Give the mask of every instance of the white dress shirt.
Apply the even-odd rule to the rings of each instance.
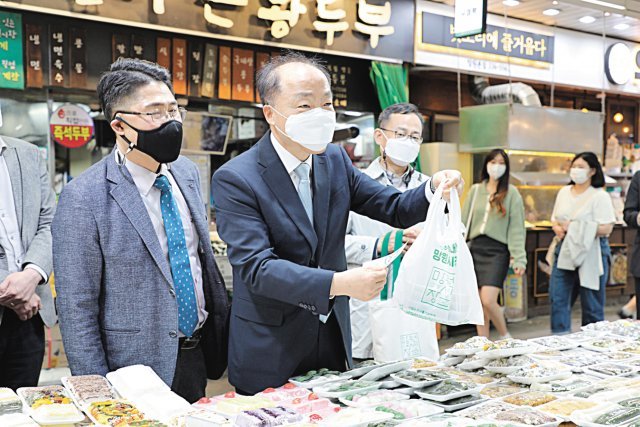
[[[21,233],[19,227],[11,180],[4,156],[5,152],[8,148],[5,142],[0,137],[0,245],[4,251],[7,259],[8,271],[12,273],[23,271],[23,265],[25,253],[21,238]],[[24,267],[32,269],[38,272],[43,279],[43,283],[47,281],[48,277],[42,268],[34,264],[30,263]]]
[[[295,188],[298,191],[300,180],[298,176],[295,172],[296,169],[302,162],[282,146],[272,132],[271,134],[271,142],[278,156],[284,165],[287,172],[291,178]],[[313,166],[312,155],[310,155],[304,162],[310,166],[310,177],[313,170]],[[313,186],[311,186],[311,193],[313,197]]]
[[[179,187],[166,164],[162,164],[159,174],[153,172],[130,161],[126,161],[125,165],[130,173],[143,201],[168,264],[170,265],[168,253],[168,243],[161,210],[161,190],[153,186],[158,175],[165,175],[171,184],[172,193],[178,207],[183,227],[195,289],[198,308],[198,329],[202,326],[208,315],[205,309],[205,303],[203,287],[202,267],[198,252],[199,239],[195,228],[189,208]],[[116,162],[121,163],[122,154],[117,148],[115,152]],[[185,336],[180,332],[179,337]]]

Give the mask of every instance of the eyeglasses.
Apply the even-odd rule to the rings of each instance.
[[[114,114],[114,118],[118,114],[124,114],[141,116],[143,119],[148,120],[156,124],[160,124],[164,123],[167,119],[174,120],[179,120],[184,121],[187,111],[185,108],[181,107],[173,108],[166,110],[157,109],[153,111],[149,112],[140,112],[122,111],[118,111]]]
[[[421,135],[417,133],[409,134],[406,132],[402,130],[394,130],[382,128],[380,128],[381,130],[389,132],[393,132],[395,138],[398,139],[410,139],[413,143],[417,144],[421,144],[423,141],[423,139]]]

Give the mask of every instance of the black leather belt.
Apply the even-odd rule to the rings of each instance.
[[[197,348],[200,342],[201,338],[201,330],[196,330],[191,337],[183,337],[179,339],[179,350],[189,350]]]

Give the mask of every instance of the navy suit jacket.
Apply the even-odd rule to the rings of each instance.
[[[383,186],[357,170],[341,147],[330,144],[325,153],[313,156],[313,188],[314,228],[309,220],[290,177],[272,145],[269,131],[253,148],[225,164],[212,177],[212,188],[219,234],[227,244],[229,259],[233,269],[233,296],[230,325],[229,352],[229,377],[231,384],[242,390],[253,393],[285,383],[315,343],[320,323],[318,314],[328,314],[331,309],[339,324],[346,355],[351,365],[351,338],[348,297],[341,296],[331,300],[329,294],[334,273],[348,269],[344,247],[346,225],[350,210],[400,228],[409,227],[425,219],[428,207],[424,185],[401,194],[396,188]]]

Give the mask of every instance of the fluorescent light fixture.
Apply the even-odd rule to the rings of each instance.
[[[600,0],[581,0],[581,1],[605,7],[607,7],[620,10],[626,10],[625,6]]]
[[[580,18],[579,21],[584,24],[590,24],[596,21],[596,20],[597,19],[592,16],[588,16],[588,15]]]
[[[627,30],[630,26],[629,24],[625,23],[622,23],[614,25],[614,29],[622,31]]]
[[[560,12],[560,10],[555,8],[551,8],[544,10],[542,13],[547,16],[555,16],[559,14]]]
[[[506,6],[512,7],[517,6],[521,3],[520,2],[519,0],[503,0],[502,4],[503,3]]]

